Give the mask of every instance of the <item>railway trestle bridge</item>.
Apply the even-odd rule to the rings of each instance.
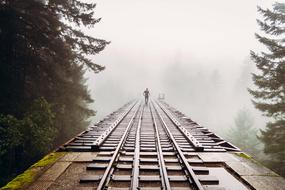
[[[25,185],[22,189],[41,190],[63,190],[67,189],[88,190],[131,190],[165,190],[245,190],[249,189],[260,190],[285,190],[285,180],[270,170],[261,165],[233,145],[189,118],[162,100],[151,100],[147,106],[140,99],[129,102],[116,111],[107,116],[102,120],[81,133],[62,146],[55,152],[48,155],[45,159],[52,157],[54,161],[46,166],[37,168],[37,174],[32,182]]]

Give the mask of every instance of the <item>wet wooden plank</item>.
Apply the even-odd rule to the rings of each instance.
[[[257,190],[284,190],[285,185],[285,181],[284,178],[280,177],[266,176],[242,176],[243,180],[244,179],[252,186]]]
[[[65,155],[61,158],[58,160],[61,161],[70,162],[75,160],[80,154],[80,153],[71,152],[67,152],[66,155]]]
[[[38,181],[55,181],[67,168],[71,163],[72,162],[56,162],[55,164],[39,177]]]
[[[95,152],[83,152],[73,161],[76,162],[91,162],[97,155],[97,153]]]
[[[264,166],[256,164],[251,161],[246,161],[248,162],[226,162],[227,166],[229,167],[237,173],[242,176],[245,175],[263,175],[272,176],[276,176],[276,174],[272,171],[267,168],[264,167]]]
[[[51,181],[43,182],[45,181],[36,181],[36,182],[32,184],[32,185],[27,188],[29,190],[47,190],[49,187],[53,182]]]

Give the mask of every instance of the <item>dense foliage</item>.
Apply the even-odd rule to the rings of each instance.
[[[257,39],[267,48],[267,50],[259,53],[251,52],[251,56],[255,63],[259,71],[253,74],[253,80],[257,88],[258,89],[249,89],[250,93],[253,95],[254,99],[253,101],[256,107],[263,112],[267,116],[271,118],[271,121],[267,124],[266,129],[262,131],[260,138],[265,144],[264,152],[272,157],[268,161],[268,163],[273,169],[285,177],[285,163],[284,165],[285,157],[285,37],[285,3],[276,3],[273,10],[258,8],[258,10],[263,16],[263,21],[258,20],[258,23],[264,32],[264,36],[256,34]]]
[[[20,172],[38,158],[80,131],[87,125],[87,118],[95,113],[86,106],[93,101],[88,92],[83,75],[87,68],[97,73],[105,68],[88,59],[88,55],[100,53],[108,43],[104,40],[97,39],[87,35],[80,31],[80,27],[92,27],[101,19],[94,19],[94,12],[95,4],[82,2],[78,0],[0,0],[0,142],[0,185],[6,181],[5,176],[11,177],[14,173]]]

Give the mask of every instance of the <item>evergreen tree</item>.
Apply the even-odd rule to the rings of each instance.
[[[257,21],[261,28],[265,32],[264,36],[257,34],[256,35],[259,42],[266,46],[267,50],[261,53],[251,52],[251,56],[255,63],[259,71],[253,74],[253,81],[258,88],[249,90],[254,98],[253,102],[258,109],[265,113],[265,115],[271,118],[271,122],[268,123],[266,129],[262,131],[260,138],[265,144],[264,152],[271,156],[270,163],[275,170],[284,176],[285,176],[285,166],[284,162],[285,158],[285,40],[284,36],[285,32],[285,3],[275,3],[273,10],[267,9],[266,10],[258,7],[258,11],[263,15],[264,21],[258,20]]]
[[[88,92],[84,77],[85,70],[89,69],[97,73],[105,68],[93,62],[88,56],[96,54],[103,50],[108,43],[104,40],[94,38],[83,33],[80,29],[84,27],[92,27],[101,20],[94,18],[94,12],[95,4],[82,2],[78,0],[0,0],[0,116],[0,135],[1,139],[0,152],[0,179],[14,172],[19,172],[56,146],[64,142],[86,127],[88,117],[95,114],[86,106],[93,101]],[[35,104],[39,106],[43,104],[51,110],[40,111]],[[24,160],[29,162],[20,162]],[[21,163],[20,167],[17,163]]]
[[[240,148],[241,150],[246,152],[253,156],[258,157],[259,154],[262,147],[262,146],[261,142],[257,139],[257,135],[258,131],[257,129],[253,127],[254,123],[254,120],[249,111],[245,110],[240,110],[242,111],[239,111],[235,119],[235,126],[231,128],[226,136],[226,138],[236,146]]]

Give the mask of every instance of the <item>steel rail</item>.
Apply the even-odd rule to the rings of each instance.
[[[98,149],[101,145],[106,139],[115,129],[128,114],[137,103],[139,101],[135,101],[132,105],[130,105],[128,109],[122,114],[120,115],[116,121],[112,123],[108,129],[104,132],[96,139],[91,146],[91,150],[95,151],[99,150]]]
[[[172,122],[182,133],[193,146],[195,150],[200,152],[204,150],[204,148],[202,144],[189,132],[186,128],[182,126],[180,122],[176,119],[175,118],[168,110],[157,101],[156,102],[156,103],[163,111]]]
[[[140,155],[140,133],[142,121],[144,109],[145,106],[144,105],[141,111],[139,116],[139,120],[138,125],[136,130],[135,147],[134,156],[133,167],[132,180],[131,184],[132,188],[130,189],[139,189],[139,173]]]
[[[97,190],[103,190],[105,186],[106,181],[109,175],[111,170],[114,163],[117,159],[119,154],[119,152],[127,138],[127,136],[133,124],[134,119],[136,116],[141,106],[142,105],[139,105],[137,110],[136,110],[128,124],[126,129],[125,130],[123,135],[120,140],[116,149],[114,152],[112,157],[101,179],[97,187]]]
[[[160,167],[160,173],[162,177],[161,179],[162,181],[162,189],[171,190],[171,188],[167,172],[165,162],[163,157],[162,148],[160,142],[160,138],[156,121],[155,120],[153,112],[151,106],[150,107],[150,111],[153,122],[153,125],[155,129],[156,141],[158,156]]]
[[[155,106],[153,102],[152,103],[152,104],[157,114],[158,115],[163,127],[165,130],[168,136],[171,140],[175,148],[178,153],[179,156],[186,168],[187,172],[189,175],[190,183],[194,182],[195,188],[199,190],[204,190],[204,189],[198,178],[195,174],[192,167],[191,167],[183,153],[175,139],[172,134],[168,128],[166,123],[165,122],[163,118],[156,107]]]

